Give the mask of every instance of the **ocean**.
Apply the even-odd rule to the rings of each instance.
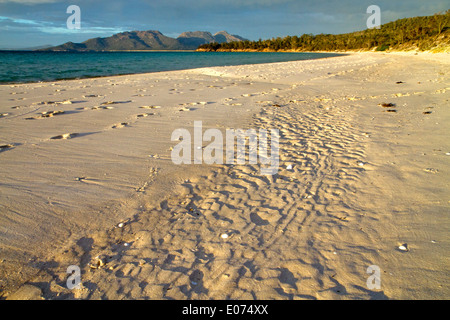
[[[76,79],[117,75],[179,70],[206,67],[255,64],[316,59],[337,56],[339,54],[329,53],[297,53],[227,52],[93,52],[44,52],[22,51],[0,51],[0,84],[51,81],[66,79]]]

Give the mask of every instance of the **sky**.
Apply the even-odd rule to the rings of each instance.
[[[449,0],[335,0],[331,1],[315,0],[0,0],[0,49],[25,48],[47,45],[58,45],[69,41],[80,42],[97,37],[107,37],[119,32],[138,30],[157,30],[170,37],[176,37],[184,31],[207,31],[214,33],[224,30],[251,40],[307,34],[339,34],[367,29],[366,23],[371,14],[366,13],[369,5],[376,5],[381,8],[381,24],[407,17],[430,15],[450,9]],[[66,21],[72,15],[66,11],[70,5],[77,5],[81,12],[81,29],[68,29]]]

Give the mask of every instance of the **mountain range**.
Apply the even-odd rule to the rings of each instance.
[[[221,43],[239,41],[244,41],[245,39],[239,36],[230,34],[225,31],[220,31],[213,35],[209,32],[203,31],[185,32],[176,38],[167,37],[158,31],[151,30],[149,31],[132,31],[119,33],[110,37],[102,38],[95,38],[79,43],[68,42],[58,46],[38,50],[40,51],[117,51],[172,50],[196,50],[201,44],[215,43]]]

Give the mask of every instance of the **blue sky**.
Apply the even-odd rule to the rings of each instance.
[[[449,0],[336,0],[332,1],[310,0],[139,0],[0,0],[0,48],[23,48],[49,44],[56,45],[70,41],[81,42],[94,37],[106,37],[118,32],[136,30],[158,30],[167,36],[176,37],[184,31],[209,31],[213,33],[224,30],[251,40],[265,39],[279,36],[327,33],[343,33],[366,29],[366,21],[369,16],[365,11],[369,5],[378,5],[381,9],[381,18],[383,23],[406,17],[429,15],[450,9]],[[66,26],[67,19],[70,15],[65,12],[69,5],[78,5],[81,10],[81,29],[69,30]]]

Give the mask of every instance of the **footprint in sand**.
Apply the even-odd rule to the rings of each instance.
[[[92,110],[97,110],[101,109],[108,110],[114,109],[114,107],[110,106],[95,106],[90,109]]]
[[[100,105],[105,105],[118,104],[122,104],[129,103],[133,102],[130,100],[126,100],[128,101],[110,101],[104,102]]]
[[[155,115],[155,113],[142,113],[144,114],[139,114],[135,117],[140,118],[142,118],[147,117],[151,115]]]
[[[439,89],[437,90],[433,93],[431,94],[441,94],[446,92],[449,88],[444,88],[446,89]]]
[[[63,101],[44,101],[36,103],[33,103],[33,105],[53,105],[62,104],[66,105],[74,103],[78,103],[77,102],[77,101],[65,100]],[[83,101],[79,101],[78,102],[82,102]]]
[[[181,112],[190,111],[196,110],[194,108],[184,107],[178,110]]]
[[[55,140],[58,139],[63,139],[63,140],[67,139],[71,139],[76,137],[80,135],[77,133],[67,133],[65,134],[64,134],[52,137],[51,139]]]
[[[65,113],[65,111],[59,110],[55,111],[46,111],[41,113],[41,115],[35,117],[25,118],[25,120],[33,120],[43,118],[48,118],[52,117],[56,115],[60,115]]]
[[[380,103],[379,106],[386,108],[395,107],[396,105],[392,103]]]
[[[395,104],[391,103],[381,103],[378,105],[384,108],[395,108],[396,106]],[[394,113],[398,111],[395,109],[386,109],[388,110],[384,110],[384,112],[389,112]]]
[[[162,107],[160,106],[142,106],[138,108],[147,109],[158,109]]]
[[[0,145],[0,152],[10,149],[14,147],[15,146],[11,144],[7,144],[5,145]]]
[[[104,185],[100,182],[101,181],[96,179],[84,177],[76,177],[75,180],[83,183],[99,185]]]
[[[58,110],[56,111],[49,111],[43,112],[41,113],[41,117],[51,117],[55,115],[58,115],[66,113],[64,112],[66,111]]]
[[[137,95],[132,95],[134,96],[141,97],[154,96],[153,94],[135,94]]]
[[[129,125],[129,123],[125,122],[122,123],[113,125],[112,128],[115,129],[122,128]]]

